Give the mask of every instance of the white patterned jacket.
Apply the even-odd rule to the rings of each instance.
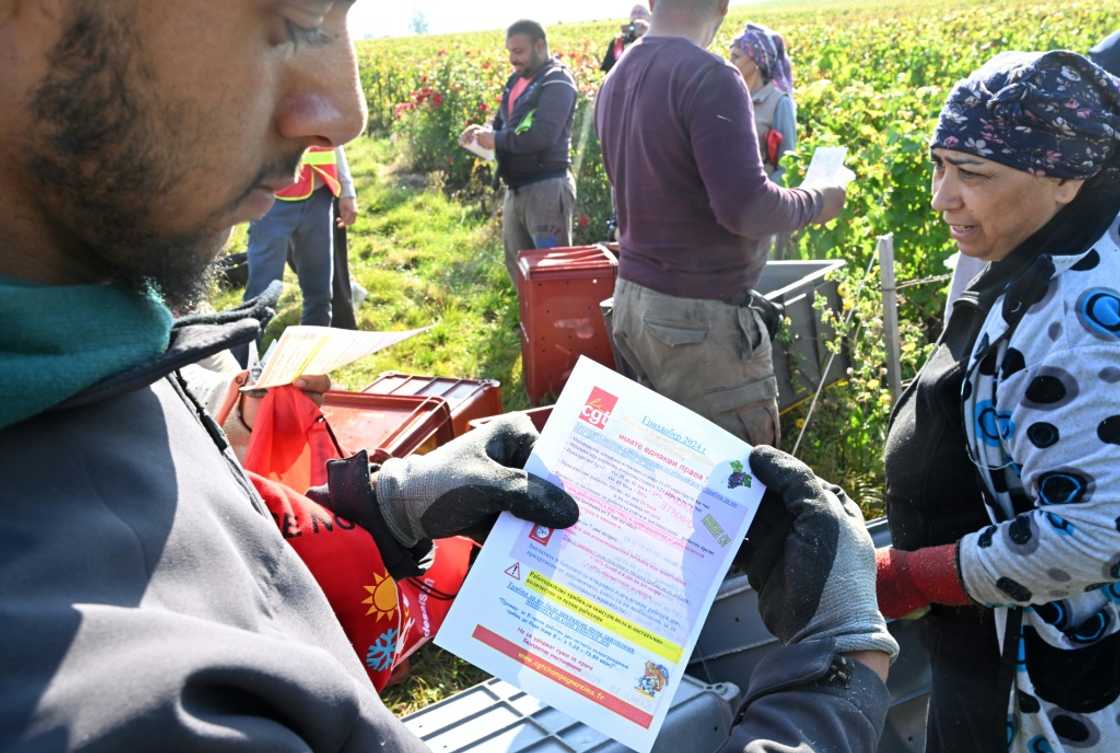
[[[1002,646],[1010,608],[1023,607],[1015,675],[1009,705],[1008,733],[1011,751],[1120,751],[1120,494],[1120,221],[1114,221],[1105,235],[1081,255],[1040,257],[1022,278],[1011,284],[991,309],[977,338],[961,393],[970,453],[980,472],[992,525],[960,540],[960,566],[966,590],[976,601],[994,608]]]

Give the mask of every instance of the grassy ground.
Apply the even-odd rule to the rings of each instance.
[[[394,149],[390,141],[361,138],[346,148],[360,201],[360,217],[349,233],[350,275],[371,293],[357,313],[363,330],[403,330],[434,324],[428,332],[333,375],[336,383],[358,390],[387,369],[442,376],[494,378],[502,382],[503,405],[512,410],[529,406],[521,385],[520,350],[516,296],[505,272],[497,223],[477,207],[462,206],[427,184],[422,176],[397,174],[393,169]],[[278,314],[267,331],[266,342],[278,336],[285,326],[298,323],[300,312],[299,286],[290,271]],[[235,304],[241,291],[226,291],[214,300],[219,309]],[[241,250],[247,235],[242,227],[232,239],[229,250]]]

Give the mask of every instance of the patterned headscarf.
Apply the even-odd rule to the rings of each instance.
[[[763,26],[748,23],[743,34],[734,41],[731,46],[748,57],[757,65],[764,80],[774,83],[776,88],[785,93],[792,93],[793,87],[792,67],[783,38],[777,33]]]
[[[1120,180],[1120,81],[1081,55],[1066,50],[1041,53],[1001,53],[954,87],[942,112],[930,146],[974,154],[1029,173],[1059,178],[1088,179],[1107,171],[1111,179]]]

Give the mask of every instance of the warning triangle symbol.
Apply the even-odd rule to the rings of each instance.
[[[504,571],[507,575],[516,580],[520,580],[520,562],[516,562]]]

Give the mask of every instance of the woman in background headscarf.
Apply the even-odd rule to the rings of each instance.
[[[783,175],[780,164],[781,156],[796,147],[796,109],[792,98],[793,88],[792,69],[783,38],[768,28],[753,24],[747,24],[744,33],[733,41],[730,50],[730,60],[741,72],[751,94],[760,149],[766,172],[774,182],[780,183]]]
[[[782,155],[796,147],[796,108],[792,97],[793,89],[792,67],[782,37],[768,28],[754,24],[747,24],[744,33],[734,40],[730,49],[730,61],[740,70],[751,94],[760,152],[766,173],[774,183],[783,184],[784,172],[781,166]],[[771,238],[771,259],[784,259],[789,256],[792,246],[789,234],[781,234]]]
[[[639,3],[634,5],[630,13],[629,22],[620,28],[620,33],[609,44],[600,68],[604,73],[608,74],[628,46],[635,42],[647,33],[650,27],[651,15],[650,10],[643,4]]]
[[[894,548],[877,552],[879,607],[888,618],[920,614],[933,669],[926,751],[959,753],[1009,750],[1025,753],[1120,751],[1120,308],[1120,81],[1073,51],[1002,54],[956,85],[942,113],[930,149],[934,165],[933,202],[962,253],[989,265],[959,299],[931,357],[895,408],[885,450],[887,506]]]

